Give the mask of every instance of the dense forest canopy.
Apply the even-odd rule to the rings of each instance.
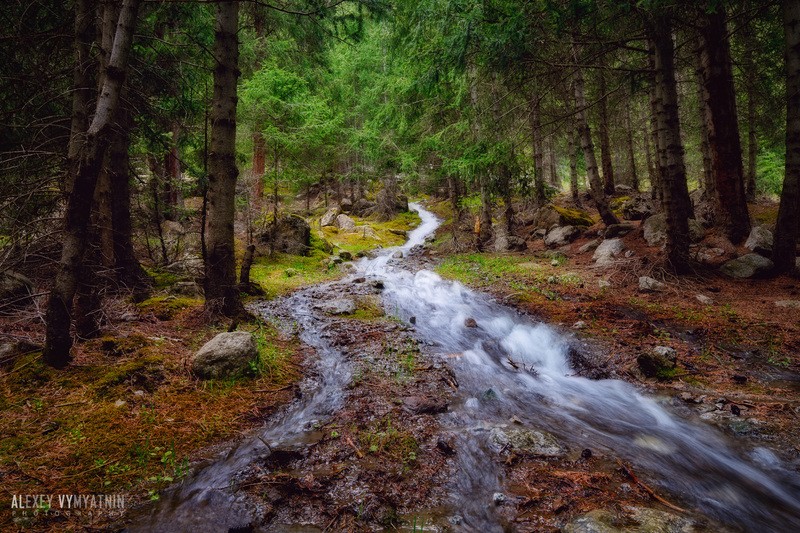
[[[789,2],[517,2],[511,1],[299,2],[271,5],[258,2],[52,2],[38,0],[4,5],[2,142],[3,266],[9,270],[31,260],[52,271],[55,282],[48,301],[46,358],[59,366],[68,359],[72,305],[98,305],[97,297],[81,298],[81,287],[146,290],[149,278],[140,264],[165,265],[179,258],[163,240],[163,223],[187,217],[184,199],[201,198],[200,248],[209,311],[232,316],[240,311],[233,223],[245,213],[249,245],[255,227],[279,220],[284,195],[305,194],[308,208],[319,195],[358,200],[373,190],[449,195],[456,210],[478,206],[475,241],[461,244],[482,249],[495,240],[500,251],[515,227],[514,201],[543,207],[553,195],[568,189],[576,207],[589,201],[606,225],[620,223],[608,200],[616,191],[649,191],[654,210],[664,210],[667,223],[666,265],[677,272],[691,272],[689,219],[720,227],[734,246],[747,239],[752,225],[746,202],[762,195],[782,198],[773,259],[776,273],[794,269],[797,234],[797,198],[792,121],[794,91],[793,4]]]

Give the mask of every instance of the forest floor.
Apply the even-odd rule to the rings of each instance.
[[[185,476],[193,464],[212,457],[269,420],[270,415],[297,395],[300,382],[316,353],[266,320],[241,325],[259,338],[260,358],[249,378],[207,383],[192,377],[187,364],[194,351],[227,326],[205,320],[200,299],[168,293],[177,278],[158,276],[161,292],[139,305],[120,300],[107,309],[112,325],[100,338],[79,344],[71,369],[60,372],[44,367],[35,351],[0,366],[0,484],[6,494],[125,493],[130,507],[157,498],[160,490]],[[710,271],[676,279],[655,267],[660,251],[646,246],[639,228],[622,238],[635,259],[601,269],[592,262],[592,251],[578,252],[591,238],[591,230],[567,247],[554,251],[535,240],[521,253],[456,253],[451,244],[452,222],[437,231],[437,240],[410,260],[522,310],[582,342],[588,355],[579,371],[587,376],[620,378],[672,399],[677,409],[690,409],[726,433],[754,445],[765,443],[783,459],[794,464],[800,456],[800,324],[797,310],[779,306],[774,302],[800,299],[800,284],[796,279],[732,280]],[[453,446],[436,421],[458,386],[445,366],[417,341],[412,328],[382,312],[379,293],[367,283],[339,282],[318,298],[349,294],[360,303],[354,314],[329,318],[330,335],[354,369],[345,407],[316,429],[306,451],[280,450],[250,472],[239,486],[263,508],[270,524],[314,524],[307,530],[420,530],[432,523],[447,523],[445,486],[455,467]],[[545,458],[505,452],[492,459],[505,470],[508,498],[499,512],[513,531],[554,531],[588,513],[619,527],[647,522],[685,524],[610,456],[582,457],[579,450],[563,457]],[[277,309],[290,291],[343,277],[350,270],[327,262],[319,244],[322,238],[354,254],[403,242],[393,230],[408,229],[417,222],[412,215],[382,225],[372,220],[381,241],[315,229],[315,249],[308,258],[282,255],[258,261],[252,271]],[[120,515],[11,517],[8,497],[0,503],[0,529],[33,531],[103,529]],[[677,367],[653,379],[642,375],[636,359],[658,345],[677,350]],[[41,333],[38,320],[4,316],[0,328],[33,337]],[[637,279],[646,274],[667,284],[661,292],[640,292]],[[755,217],[770,219],[774,205],[753,205]],[[428,204],[443,219],[453,219],[445,202]],[[700,303],[698,293],[712,299]]]

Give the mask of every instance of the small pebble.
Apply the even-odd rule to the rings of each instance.
[[[493,494],[493,501],[495,505],[499,505],[505,502],[506,501],[506,497],[503,493],[499,492],[497,492]]]

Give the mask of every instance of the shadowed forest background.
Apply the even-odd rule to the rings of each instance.
[[[334,316],[351,351],[386,358],[384,372],[358,370],[351,387],[392,404],[386,414],[374,405],[317,429],[335,453],[374,457],[397,478],[384,487],[374,478],[368,512],[307,500],[313,478],[269,481],[293,485],[271,516],[290,522],[304,505],[318,514],[304,522],[365,531],[411,524],[416,509],[440,506],[446,491],[434,475],[456,452],[432,415],[448,410],[442,395],[460,384],[421,352],[407,317],[384,308],[382,283],[359,275],[357,261],[403,243],[420,221],[416,201],[443,223],[422,245],[393,257],[483,292],[592,346],[570,360],[578,376],[627,380],[669,397],[735,438],[774,442],[775,452],[797,474],[800,341],[800,3],[793,1],[410,0],[164,1],[156,0],[9,0],[0,7],[0,475],[7,494],[67,491],[126,492],[137,505],[153,500],[221,446],[260,426],[297,397],[319,351],[277,324],[292,294],[320,284],[348,280],[344,290],[321,284],[320,302],[340,291],[348,298],[322,304],[325,316]],[[542,462],[533,451],[504,458],[516,504],[497,502],[504,525],[562,528],[608,501],[665,504],[625,463],[593,458],[590,449],[576,464]],[[246,332],[242,355],[210,360],[201,355],[220,335]],[[82,527],[81,518],[8,518],[5,528]],[[462,322],[467,329],[482,325],[477,315]],[[428,488],[412,484],[410,478],[432,478]],[[613,522],[645,516],[621,512]],[[103,517],[102,527],[126,517]]]

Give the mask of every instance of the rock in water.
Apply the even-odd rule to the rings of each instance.
[[[731,277],[738,278],[750,278],[764,276],[768,274],[774,267],[774,263],[769,259],[755,253],[750,253],[727,262],[720,267],[721,272]]]
[[[597,265],[609,265],[614,263],[616,257],[625,249],[621,239],[610,239],[608,240],[604,240],[596,249],[593,255],[593,259]]]
[[[545,245],[552,247],[556,247],[563,246],[570,243],[580,234],[580,230],[573,226],[567,225],[569,226],[558,226],[550,230],[546,235],[544,241]]]
[[[771,255],[773,247],[773,232],[762,226],[754,226],[751,231],[749,236],[745,243],[745,247],[758,254],[765,255]]]
[[[476,328],[479,326],[474,318],[467,318],[464,323],[465,327],[470,328]]]
[[[335,315],[352,314],[357,308],[355,301],[348,298],[341,298],[332,300],[320,302],[313,307],[331,315]]]
[[[489,445],[496,453],[511,448],[515,453],[545,457],[561,457],[566,455],[567,451],[552,434],[534,429],[499,426],[492,429],[489,435]]]
[[[335,225],[337,216],[342,213],[339,207],[332,207],[326,211],[320,220],[320,227],[326,227]]]
[[[255,337],[250,332],[237,331],[233,332],[220,333],[202,347],[195,355],[192,360],[192,373],[203,379],[223,379],[243,375],[249,368],[250,362],[256,360],[258,353]]]

